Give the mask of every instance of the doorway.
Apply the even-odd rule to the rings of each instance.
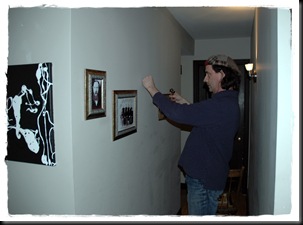
[[[240,87],[239,94],[239,101],[241,117],[239,129],[235,137],[234,142],[234,146],[233,153],[232,157],[230,161],[230,169],[238,169],[244,166],[245,168],[243,175],[242,186],[242,193],[247,195],[247,180],[248,158],[248,149],[249,127],[249,78],[248,73],[245,68],[245,64],[251,61],[248,59],[241,59],[237,60],[234,60],[238,66],[242,74]],[[208,89],[207,85],[203,82],[205,75],[205,60],[194,60],[193,63],[193,98],[194,102],[198,102],[206,99],[211,98],[211,94]]]

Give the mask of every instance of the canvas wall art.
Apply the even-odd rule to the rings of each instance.
[[[52,79],[52,63],[46,62],[42,63],[17,65],[9,65],[7,73],[7,94],[6,102],[7,124],[7,153],[6,160],[8,160],[52,166],[56,166],[56,160],[54,138],[53,102],[52,90],[53,86]]]

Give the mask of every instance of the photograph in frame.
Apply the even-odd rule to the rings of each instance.
[[[85,118],[86,120],[98,118],[107,116],[106,115],[106,71],[102,71],[90,69],[86,69],[85,72],[85,96],[86,94],[85,101]]]
[[[114,101],[113,106],[113,139],[114,141],[121,138],[137,132],[137,90],[114,90],[113,93],[113,97]]]

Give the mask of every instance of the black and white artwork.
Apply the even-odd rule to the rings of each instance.
[[[86,99],[85,97],[86,105],[86,119],[93,119],[106,116],[106,71],[93,70],[91,69],[86,69],[85,78]]]
[[[54,140],[53,102],[52,101],[52,89],[53,85],[52,80],[52,63],[44,63],[17,65],[9,65],[7,73],[7,95],[6,102],[7,124],[7,153],[6,160],[8,160],[52,166],[56,166],[56,160]]]
[[[137,132],[137,90],[114,90],[114,102],[113,113],[114,123],[113,136],[113,140],[117,140],[118,139]]]

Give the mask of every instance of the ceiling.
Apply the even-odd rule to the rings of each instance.
[[[255,9],[254,7],[166,7],[170,12],[186,31],[191,35],[194,40],[201,39],[235,38],[250,37],[252,29],[254,17]]]

